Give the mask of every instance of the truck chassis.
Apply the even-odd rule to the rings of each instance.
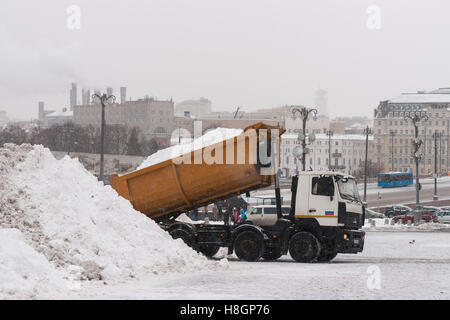
[[[287,219],[280,218],[273,226],[261,227],[248,222],[233,225],[225,224],[194,224],[180,222],[164,223],[160,224],[163,229],[167,231],[175,238],[180,238],[191,247],[209,257],[215,256],[220,247],[227,247],[229,254],[235,253],[239,259],[246,261],[256,261],[262,258],[266,260],[275,260],[289,252],[293,259],[298,262],[311,262],[315,261],[324,262],[330,261],[339,253],[357,253],[363,250],[365,235],[365,231],[355,230],[344,227],[330,227],[320,226],[315,218]]]

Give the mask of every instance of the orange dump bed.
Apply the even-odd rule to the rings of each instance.
[[[272,130],[277,128],[279,137],[285,130],[270,126],[260,122],[246,128],[241,135],[183,155],[122,176],[115,175],[111,176],[111,186],[122,196],[130,201],[135,209],[152,218],[156,218],[165,215],[193,210],[217,201],[227,199],[237,195],[271,185],[274,180],[273,169],[267,168],[267,161],[260,161],[258,153],[261,148],[272,145]],[[278,152],[281,139],[273,139],[277,144]]]

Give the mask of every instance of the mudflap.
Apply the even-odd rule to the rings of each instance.
[[[343,230],[341,235],[339,241],[337,241],[337,253],[351,253],[355,254],[363,251],[365,239],[365,232],[358,230]]]

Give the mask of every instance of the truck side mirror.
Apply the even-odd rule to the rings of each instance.
[[[332,203],[333,199],[333,195],[330,195],[330,200]]]

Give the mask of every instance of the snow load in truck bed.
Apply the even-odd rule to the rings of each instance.
[[[148,275],[221,269],[227,266],[226,261],[220,262],[209,260],[191,249],[180,239],[174,240],[153,221],[134,209],[129,202],[121,197],[111,188],[97,181],[96,177],[83,168],[77,159],[64,158],[57,161],[48,149],[40,146],[21,145],[23,146],[5,145],[0,151],[0,239],[11,238],[9,242],[2,242],[0,249],[0,273],[7,276],[8,281],[3,281],[0,275],[0,298],[38,298],[47,297],[46,293],[52,292],[55,296],[59,291],[69,292],[74,280],[103,280],[109,283]],[[43,289],[43,282],[48,284]],[[11,247],[19,248],[13,251]]]
[[[243,131],[242,129],[224,128],[218,128],[209,131],[202,136],[196,139],[189,143],[175,145],[159,151],[151,155],[145,160],[142,163],[136,170],[139,170],[164,161],[175,158],[193,151],[203,149],[201,148],[206,147],[234,137],[240,135]]]

